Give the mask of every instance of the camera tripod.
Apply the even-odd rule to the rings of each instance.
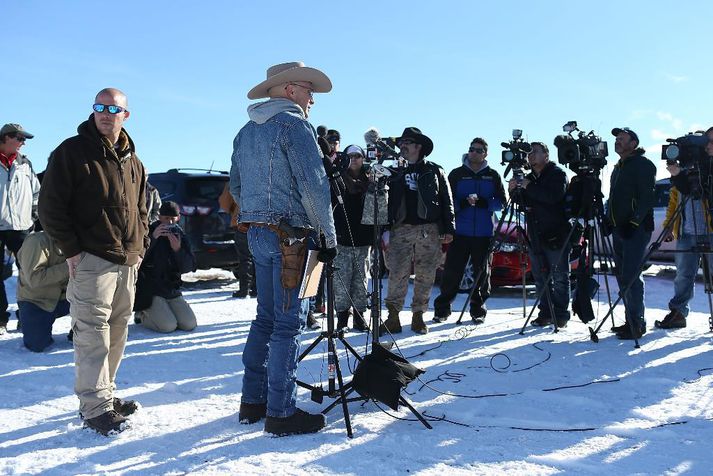
[[[328,388],[325,392],[321,386],[311,385],[297,380],[298,385],[311,391],[312,400],[318,403],[322,402],[324,395],[336,400],[321,411],[324,415],[338,405],[342,407],[348,437],[352,438],[353,434],[348,406],[350,402],[361,401],[365,402],[372,399],[363,396],[349,397],[355,390],[351,382],[345,384],[338,357],[336,341],[341,342],[347,352],[351,353],[360,363],[363,359],[344,337],[344,329],[335,329],[334,322],[334,268],[331,263],[326,264],[327,326],[327,330],[322,332],[303,352],[297,360],[302,361],[322,340],[326,339],[328,348]],[[371,319],[371,335],[372,347],[379,344],[380,311],[381,305],[381,283],[379,277],[382,260],[380,246],[380,234],[378,197],[380,193],[385,193],[386,172],[382,171],[382,176],[375,179],[374,184],[374,223],[373,247],[374,257],[371,273],[373,288],[370,321]],[[403,396],[399,395],[399,403],[409,409],[426,428],[432,429],[431,425]],[[339,202],[344,206],[340,196]]]

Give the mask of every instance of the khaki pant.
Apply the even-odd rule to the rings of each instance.
[[[442,260],[441,241],[439,236],[437,223],[418,225],[400,225],[392,229],[390,233],[390,241],[386,256],[386,264],[389,270],[388,285],[388,295],[385,300],[385,304],[400,311],[403,307],[408,287],[412,261],[415,275],[411,308],[412,312],[424,312],[428,310],[428,304],[437,268]]]
[[[138,313],[142,325],[147,328],[157,332],[168,333],[176,330],[191,331],[196,327],[197,323],[196,316],[188,304],[182,296],[170,299],[166,299],[159,296],[154,296],[151,307]]]
[[[83,252],[74,277],[69,280],[67,292],[74,335],[73,340],[75,355],[75,391],[80,401],[80,413],[86,419],[93,418],[113,409],[113,402],[116,374],[122,358],[127,336],[127,328],[133,306],[137,273],[136,266],[128,266],[115,264],[93,255]]]

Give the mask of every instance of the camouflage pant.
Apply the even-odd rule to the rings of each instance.
[[[415,276],[411,308],[413,312],[423,312],[427,311],[432,286],[434,281],[436,270],[442,259],[441,243],[437,223],[420,225],[400,225],[392,229],[390,233],[389,245],[386,255],[386,264],[389,270],[388,295],[384,304],[399,310],[403,308],[404,302],[408,287],[411,271],[412,257]]]
[[[338,253],[334,261],[335,274],[334,278],[335,312],[347,311],[352,307],[363,314],[367,307],[367,294],[369,259],[369,246],[353,247],[337,245]]]

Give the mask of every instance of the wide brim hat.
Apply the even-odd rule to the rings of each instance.
[[[432,140],[421,132],[419,128],[413,127],[406,127],[401,136],[396,139],[397,144],[401,139],[408,138],[414,141],[414,142],[422,145],[424,156],[430,155],[433,150],[433,144]]]
[[[332,90],[332,84],[329,78],[321,71],[317,69],[305,66],[303,62],[289,62],[271,66],[267,71],[267,79],[250,90],[247,95],[248,99],[256,99],[269,97],[269,92],[270,88],[284,83],[302,81],[312,83],[312,89],[317,93],[326,93]]]

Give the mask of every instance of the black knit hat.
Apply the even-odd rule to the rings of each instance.
[[[163,202],[159,210],[159,215],[166,216],[175,217],[180,216],[180,207],[176,202],[172,201]]]

